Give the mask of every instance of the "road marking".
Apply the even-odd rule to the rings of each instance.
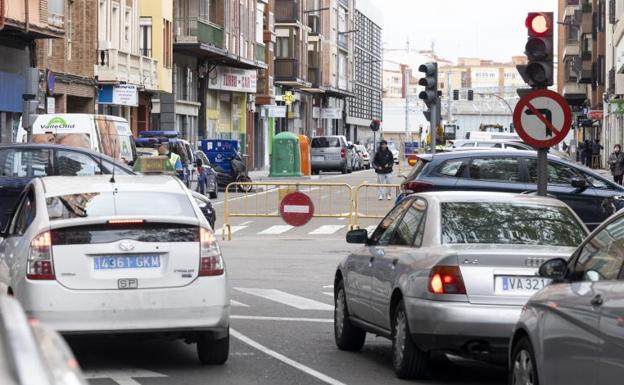
[[[334,293],[332,292],[321,292],[324,294],[333,298],[334,297]]]
[[[333,234],[346,226],[342,225],[323,225],[313,231],[308,233],[310,235],[328,235]]]
[[[134,380],[134,378],[162,378],[167,376],[163,374],[146,370],[130,368],[126,369],[83,370],[85,379],[110,379],[119,385],[141,385],[140,383]]]
[[[276,359],[317,379],[331,385],[346,385],[346,384],[324,374],[287,357],[255,341],[233,329],[230,328],[230,335],[244,343]]]
[[[239,231],[243,230],[249,226],[243,225],[238,225],[236,226],[232,226],[230,227],[231,231],[232,235],[233,234]]]
[[[275,235],[284,233],[294,228],[293,226],[287,225],[274,225],[258,233],[258,234],[265,235]]]
[[[250,225],[253,221],[248,221],[241,223],[240,226],[246,226]]]
[[[255,316],[231,315],[230,317],[231,319],[250,320],[273,321],[303,322],[324,323],[334,323],[333,319],[309,318],[287,317],[277,317]]]
[[[234,300],[230,300],[230,302],[231,306],[244,307],[249,307],[249,306],[245,304]]]
[[[321,310],[334,311],[333,306],[321,302],[298,296],[287,293],[279,290],[273,289],[240,288],[234,288],[237,290],[245,293],[263,298],[287,305],[302,310]]]
[[[323,288],[334,288],[334,285],[324,285]]]

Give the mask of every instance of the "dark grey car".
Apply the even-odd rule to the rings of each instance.
[[[620,211],[597,229],[581,244],[570,260],[556,259],[546,262],[539,270],[540,276],[555,281],[529,300],[515,328],[510,350],[510,383],[516,385],[606,385],[623,383],[624,366],[624,211]]]
[[[335,338],[337,346],[344,350],[359,350],[363,346],[366,332],[387,337],[393,340],[393,367],[400,378],[421,378],[427,367],[430,352],[446,352],[482,359],[505,361],[511,332],[525,303],[531,295],[549,283],[548,279],[536,278],[535,274],[541,262],[552,257],[567,259],[588,232],[581,221],[567,205],[555,199],[502,193],[472,192],[437,192],[411,195],[398,204],[383,220],[369,238],[365,229],[348,232],[347,239],[350,243],[365,243],[363,247],[354,251],[339,264],[335,277]]]

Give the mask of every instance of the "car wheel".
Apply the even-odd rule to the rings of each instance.
[[[209,197],[211,199],[217,199],[218,197],[218,190],[214,190],[216,191],[210,192]]]
[[[398,378],[405,379],[415,379],[422,378],[426,372],[429,356],[429,354],[420,350],[413,342],[411,338],[406,311],[402,300],[398,305],[394,316],[393,325],[392,348],[393,368]]]
[[[335,296],[334,325],[335,343],[340,350],[349,351],[357,351],[361,350],[364,344],[366,335],[365,331],[355,326],[350,322],[346,299],[346,295],[343,282],[341,280],[337,288]]]
[[[319,175],[320,171],[318,170],[312,170],[312,174],[315,175]]]
[[[342,174],[347,174],[348,172],[348,167],[345,163],[345,165],[341,171]]]
[[[197,344],[197,352],[200,362],[205,365],[222,365],[227,361],[229,354],[229,331],[226,337],[216,340],[212,339],[210,335],[202,333],[199,337]]]
[[[539,380],[537,374],[537,370],[534,353],[528,338],[523,337],[514,345],[512,352],[512,358],[510,372],[510,379],[509,383],[512,385],[539,385]]]

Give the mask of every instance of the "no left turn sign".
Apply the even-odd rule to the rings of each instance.
[[[559,143],[565,138],[569,131],[571,126],[572,120],[570,107],[562,96],[555,92],[548,90],[535,90],[520,99],[515,108],[513,117],[514,125],[519,136],[528,144],[536,148],[549,148]]]

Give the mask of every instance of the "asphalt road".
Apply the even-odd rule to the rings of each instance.
[[[116,339],[97,337],[69,341],[91,384],[105,385],[170,384],[180,385],[227,384],[237,385],[250,384],[278,385],[283,384],[347,384],[370,385],[406,383],[395,378],[391,365],[391,342],[369,335],[364,349],[358,353],[341,352],[335,346],[333,339],[333,276],[337,262],[357,246],[345,244],[346,219],[315,219],[302,228],[293,228],[279,234],[262,232],[268,228],[284,224],[281,219],[235,218],[231,224],[240,228],[233,235],[233,240],[221,242],[232,289],[232,308],[230,358],[226,365],[218,367],[201,366],[196,357],[194,345],[188,345],[181,341]],[[433,365],[429,379],[414,384],[506,384],[506,373],[502,368],[460,359],[440,357]],[[366,171],[344,176],[323,176],[320,180],[357,185],[364,181],[375,182],[373,172]],[[223,203],[217,203],[218,223],[222,223]],[[322,226],[336,231],[319,234],[312,232]],[[377,201],[376,194],[369,199],[371,206],[389,204]],[[371,226],[376,220],[368,219],[362,227]]]

